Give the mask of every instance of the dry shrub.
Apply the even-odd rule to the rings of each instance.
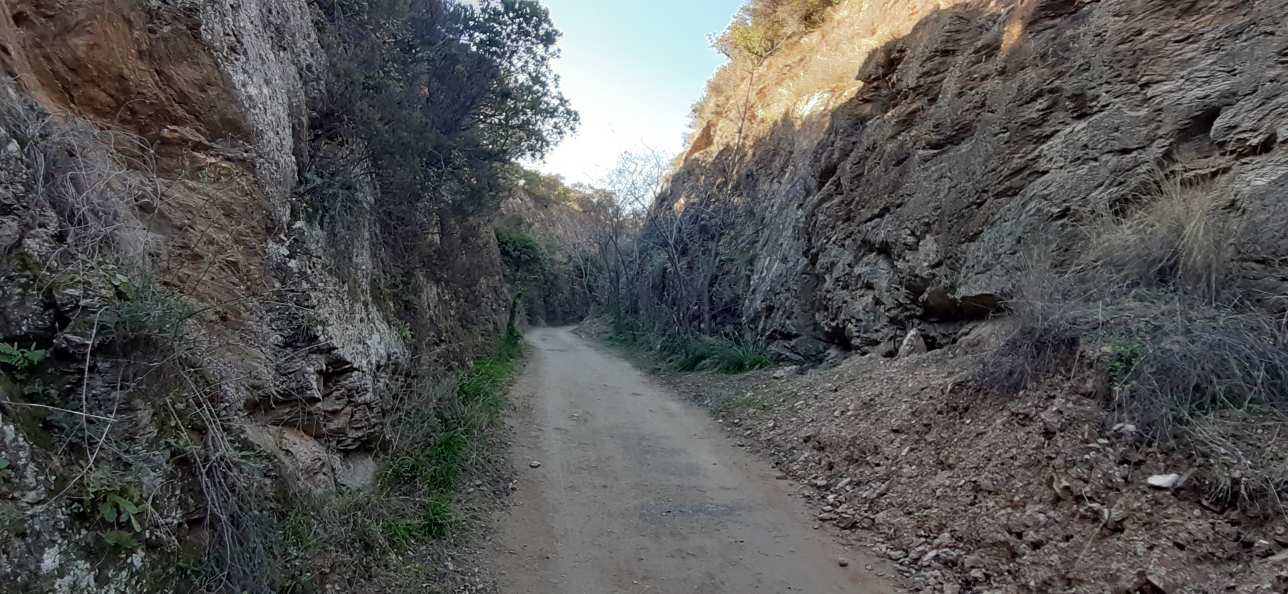
[[[1132,420],[1148,428],[1158,437],[1182,435],[1195,419],[1228,411],[1288,414],[1288,330],[1279,321],[1253,314],[1241,314],[1218,308],[1174,307],[1161,310],[1164,315],[1142,320],[1139,347],[1132,354],[1132,365],[1125,370],[1115,404],[1121,418]]]
[[[32,170],[35,183],[34,193],[48,204],[59,217],[59,231],[65,238],[65,247],[53,256],[82,271],[107,265],[135,273],[143,273],[149,270],[148,252],[149,236],[136,214],[135,204],[159,204],[161,190],[156,176],[152,148],[140,137],[120,130],[100,129],[89,122],[51,115],[17,91],[12,80],[0,81],[0,126],[13,135]],[[55,262],[44,262],[47,270]]]
[[[1283,414],[1265,411],[1226,411],[1205,416],[1194,421],[1187,431],[1191,439],[1202,446],[1208,465],[1207,495],[1210,501],[1219,505],[1236,505],[1253,513],[1271,515],[1282,513],[1285,508],[1281,495],[1288,487],[1288,419]]]
[[[1009,304],[1016,321],[1016,330],[975,377],[982,385],[1003,393],[1016,393],[1036,381],[1054,374],[1077,374],[1085,362],[1104,375],[1111,389],[1111,421],[1134,424],[1146,438],[1196,452],[1207,471],[1206,482],[1216,486],[1216,498],[1257,510],[1269,501],[1278,509],[1277,492],[1288,477],[1288,470],[1271,451],[1288,421],[1288,325],[1268,313],[1250,308],[1235,280],[1237,273],[1230,237],[1239,232],[1227,210],[1235,201],[1220,185],[1211,182],[1192,184],[1163,179],[1128,205],[1128,212],[1099,211],[1090,216],[1082,251],[1061,267],[1050,254],[1033,257]]]
[[[1016,324],[1011,336],[999,347],[989,362],[977,371],[975,381],[995,391],[1010,394],[1018,393],[1031,383],[1071,367],[1081,348],[1082,338],[1089,330],[1086,326],[1090,301],[1084,291],[1080,293],[1067,274],[1054,270],[1048,254],[1036,252],[1028,255],[1025,273],[1016,281],[1014,295],[1007,303]]]

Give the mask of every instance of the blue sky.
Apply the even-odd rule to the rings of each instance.
[[[600,180],[622,152],[650,147],[671,156],[680,153],[691,107],[702,95],[706,81],[724,59],[708,46],[707,35],[723,31],[744,0],[544,0],[555,24],[563,33],[560,43],[562,58],[554,65],[562,80],[563,91],[583,117],[578,135],[563,142],[537,168],[545,172],[560,174],[570,182],[592,183]]]

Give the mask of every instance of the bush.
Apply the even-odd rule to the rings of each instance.
[[[184,323],[194,315],[194,310],[176,293],[148,279],[134,281],[128,279],[118,284],[119,299],[108,310],[112,336],[119,340],[142,339],[165,339],[176,340]]]
[[[325,18],[322,37],[333,65],[327,91],[314,104],[316,137],[330,143],[361,140],[364,151],[343,153],[353,159],[370,162],[390,223],[410,224],[422,219],[426,211],[492,209],[500,203],[493,185],[501,180],[501,167],[516,159],[538,158],[577,126],[578,118],[558,89],[550,63],[559,55],[555,45],[559,37],[544,7],[534,0],[511,0],[476,4],[442,0],[326,0],[319,3]]]
[[[548,256],[537,240],[523,230],[499,227],[494,232],[508,279],[511,284],[521,288],[528,289],[530,293],[539,291],[551,281],[552,267]]]

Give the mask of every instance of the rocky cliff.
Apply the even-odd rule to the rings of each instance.
[[[693,140],[643,229],[647,268],[638,288],[662,313],[635,306],[636,330],[765,336],[775,356],[801,365],[719,390],[705,377],[692,391],[715,405],[741,439],[759,436],[787,474],[817,488],[818,518],[898,562],[920,592],[1272,592],[1284,588],[1281,436],[1288,407],[1288,329],[1284,326],[1288,265],[1288,3],[1274,0],[754,1],[716,45],[732,57],[697,108]],[[816,18],[791,21],[793,6]]]
[[[651,285],[706,331],[749,326],[782,341],[804,337],[855,350],[893,352],[897,340],[918,326],[933,348],[954,341],[963,321],[990,317],[1010,297],[1037,247],[1059,262],[1073,257],[1090,214],[1099,210],[1129,211],[1156,178],[1219,182],[1230,197],[1219,209],[1248,231],[1235,238],[1241,277],[1269,307],[1281,312],[1288,279],[1281,261],[1288,255],[1288,189],[1287,4],[1278,1],[1048,0],[991,2],[846,0],[835,4],[820,27],[789,39],[762,61],[736,61],[714,78],[707,98],[698,107],[694,139],[655,213],[685,212],[690,239],[681,245],[685,273],[702,278],[691,290],[665,284],[662,271]]]
[[[342,222],[327,224],[312,214],[304,168],[314,151],[309,104],[324,82],[329,62],[319,43],[317,10],[306,0],[174,1],[84,0],[0,0],[0,70],[16,81],[0,90],[0,247],[0,343],[6,345],[0,384],[0,520],[7,534],[0,548],[0,580],[13,592],[260,591],[267,587],[270,540],[253,529],[273,531],[271,494],[358,488],[371,481],[391,399],[408,374],[447,373],[500,334],[509,300],[488,213],[435,215],[444,232],[425,267],[405,277],[395,293],[375,279],[384,256],[369,209],[376,188],[362,187]]]

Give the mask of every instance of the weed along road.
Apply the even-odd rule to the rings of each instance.
[[[567,329],[538,329],[530,332],[530,363],[515,388],[517,437],[513,457],[520,474],[512,506],[501,524],[497,562],[504,594],[571,594],[662,593],[746,594],[798,592],[815,594],[896,592],[896,588],[865,572],[866,559],[835,544],[824,531],[811,529],[809,516],[768,464],[735,447],[704,411],[660,389],[627,362],[593,346]]]

